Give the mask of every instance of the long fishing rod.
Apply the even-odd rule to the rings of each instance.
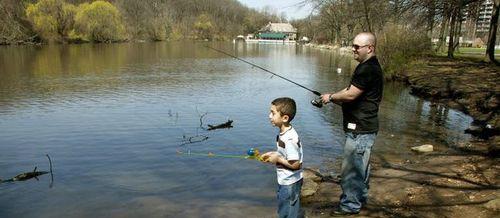
[[[214,50],[218,52],[234,58],[241,61],[246,63],[254,67],[256,67],[264,71],[294,84],[311,92],[318,96],[321,96],[321,93],[317,91],[313,90],[302,85],[289,79],[282,76],[264,68],[255,64],[245,60],[221,50],[205,45],[205,47]],[[310,102],[315,106],[320,107],[322,106],[322,104],[321,99],[317,99]]]

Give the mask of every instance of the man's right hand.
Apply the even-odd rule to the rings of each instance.
[[[324,93],[326,94],[322,94],[321,97],[323,104],[326,104],[330,102],[330,98],[331,94],[329,93]]]

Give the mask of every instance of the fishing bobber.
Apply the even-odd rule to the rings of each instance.
[[[337,73],[340,74],[341,74],[342,70],[342,68],[337,68]]]

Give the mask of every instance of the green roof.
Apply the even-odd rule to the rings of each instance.
[[[259,38],[270,39],[284,39],[286,36],[286,34],[284,33],[259,33]]]

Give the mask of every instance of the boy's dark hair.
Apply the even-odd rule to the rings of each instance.
[[[293,119],[296,113],[296,104],[294,100],[290,98],[286,97],[283,97],[273,100],[271,104],[275,106],[276,106],[276,110],[282,115],[286,115],[289,116],[289,121],[287,122],[291,122]]]

